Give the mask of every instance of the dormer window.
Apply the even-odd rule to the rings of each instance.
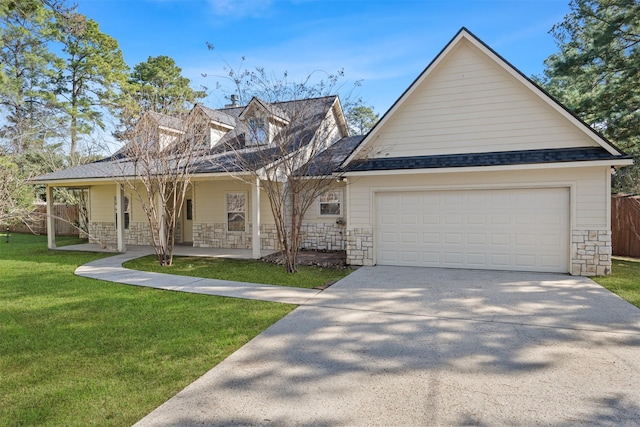
[[[288,125],[290,121],[286,112],[277,105],[271,104],[254,97],[244,109],[237,119],[245,124],[247,131],[245,139],[246,146],[257,145],[265,145],[271,143],[281,129]]]
[[[266,118],[254,117],[249,117],[247,122],[249,129],[249,140],[251,144],[259,145],[268,144],[268,124]]]

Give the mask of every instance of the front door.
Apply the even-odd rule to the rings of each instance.
[[[193,197],[193,192],[189,191],[186,196],[182,212],[183,212],[182,231],[183,243],[193,243],[193,216],[194,212]]]

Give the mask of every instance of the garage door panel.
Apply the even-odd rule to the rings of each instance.
[[[444,215],[444,223],[447,224],[462,224],[463,222],[463,214],[461,213],[448,213]]]
[[[549,234],[540,234],[539,236],[541,244],[544,246],[551,247],[561,247],[562,245],[562,236]]]
[[[444,255],[443,260],[445,265],[448,266],[462,266],[463,264],[463,256],[461,253],[457,252],[446,252],[442,255]]]
[[[420,198],[418,194],[403,194],[401,197],[400,203],[402,207],[407,208],[416,207],[420,205]]]
[[[491,224],[502,225],[510,224],[511,220],[511,216],[510,214],[499,212],[501,213],[495,213],[491,214]]]
[[[536,236],[535,234],[531,234],[517,233],[516,235],[515,242],[517,246],[535,246],[536,244]]]
[[[380,225],[384,225],[387,224],[391,225],[395,225],[398,223],[397,214],[391,213],[386,213],[386,214],[380,216]]]
[[[393,265],[394,263],[398,263],[399,259],[398,258],[398,252],[394,250],[390,250],[388,251],[382,250],[379,254],[379,259],[380,257],[379,263],[384,264],[389,264]]]
[[[514,259],[515,263],[516,266],[524,268],[535,268],[536,263],[536,259],[535,255],[527,254],[521,255],[523,254],[516,254]]]
[[[438,214],[423,214],[422,217],[422,224],[427,225],[436,225],[440,223],[440,215]]]
[[[536,216],[534,213],[526,212],[517,212],[515,215],[515,223],[517,224],[524,225],[528,225],[535,224],[536,222]]]
[[[466,224],[471,225],[482,225],[486,224],[487,220],[486,218],[486,214],[482,213],[467,213],[467,219]]]
[[[407,263],[415,263],[419,261],[418,252],[416,251],[404,251],[402,252],[401,253],[401,258],[402,262]]]
[[[431,266],[436,266],[440,265],[441,261],[440,256],[440,252],[427,252],[423,251],[422,254],[422,260],[423,264]]]
[[[376,236],[377,260],[378,264],[428,266],[566,272],[568,268],[569,214],[569,191],[565,188],[540,188],[536,189],[403,192],[376,194]]]
[[[496,268],[503,268],[508,267],[512,264],[510,258],[511,258],[509,254],[507,253],[499,254],[495,253],[490,255],[490,266]]]
[[[463,204],[463,194],[453,192],[451,193],[445,193],[444,198],[444,205],[449,206],[459,206]]]
[[[463,242],[463,234],[460,232],[456,233],[444,233],[444,244],[448,245],[453,244],[459,244]]]
[[[544,225],[560,225],[562,222],[562,217],[560,214],[556,213],[547,213],[545,214],[540,214],[540,223]]]
[[[468,233],[467,236],[467,243],[470,245],[482,245],[486,244],[486,235],[483,233]]]
[[[401,224],[406,225],[416,225],[418,224],[418,220],[419,214],[417,213],[411,214],[403,213],[401,216]]]
[[[384,244],[391,243],[391,244],[398,243],[398,233],[392,232],[384,232],[380,234],[380,243],[384,245]]]
[[[422,233],[422,243],[427,244],[436,244],[440,243],[440,233],[434,232],[426,232]]]
[[[418,238],[418,234],[415,232],[405,232],[400,234],[400,242],[406,244],[414,244],[418,243],[419,239]]]
[[[544,256],[544,254],[541,258],[541,265],[546,268],[553,269],[559,269],[563,267],[560,263],[561,259],[557,257],[553,256]]]
[[[500,245],[504,246],[505,245],[509,245],[511,240],[511,236],[510,234],[500,233],[493,233],[495,234],[491,234],[491,244],[496,246]]]
[[[481,268],[487,264],[487,255],[483,253],[469,253],[467,257],[467,263],[471,266],[476,266]]]
[[[379,198],[379,200],[380,208],[385,209],[391,209],[395,211],[399,204],[398,200],[398,196],[393,194],[388,194],[383,198]]]

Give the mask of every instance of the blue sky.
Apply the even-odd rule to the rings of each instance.
[[[214,109],[227,103],[222,92],[213,89],[217,80],[214,76],[223,74],[225,64],[237,69],[245,56],[244,68],[261,66],[277,75],[287,70],[289,75],[301,77],[315,70],[331,72],[344,69],[346,88],[359,79],[363,81],[356,94],[382,115],[462,26],[466,27],[526,75],[542,74],[544,59],[558,50],[549,30],[569,12],[568,0],[475,0],[457,1],[415,0],[409,1],[341,0],[78,0],[78,11],[97,21],[102,31],[118,39],[126,61],[131,67],[151,56],[166,55],[172,57],[195,86],[203,85],[210,88],[210,96],[203,102]],[[213,52],[207,49],[207,42],[215,46]]]

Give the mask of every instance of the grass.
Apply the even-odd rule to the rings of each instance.
[[[75,276],[73,272],[77,266],[106,255],[46,250],[46,237],[12,234],[8,245],[0,235],[0,426],[127,426],[134,423],[290,311],[296,306],[289,305],[164,291],[116,284]],[[73,240],[58,238],[58,246],[76,242]]]
[[[592,279],[604,287],[615,293],[627,301],[639,308],[640,308],[640,260],[625,258],[614,257],[612,265],[612,275],[601,277],[593,277]]]
[[[173,265],[168,267],[160,267],[155,256],[149,256],[125,262],[124,266],[132,269],[206,278],[296,287],[311,288],[322,285],[329,281],[339,280],[349,274],[352,270],[315,267],[300,265],[298,273],[288,274],[283,266],[254,260],[243,260],[219,258],[185,257],[174,257]]]

